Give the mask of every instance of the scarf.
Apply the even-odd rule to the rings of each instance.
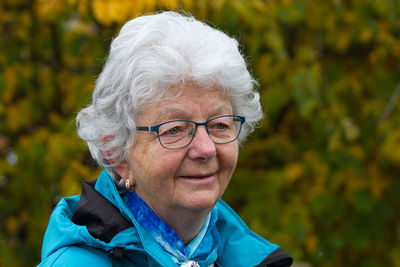
[[[186,246],[181,239],[173,229],[153,212],[149,206],[134,192],[126,192],[123,198],[129,209],[135,218],[139,223],[157,242],[171,257],[174,262],[182,266],[199,266],[196,262],[204,261],[212,252],[217,250],[219,242],[219,234],[215,225],[218,218],[218,212],[216,208],[212,210],[206,219],[200,231],[192,241]]]

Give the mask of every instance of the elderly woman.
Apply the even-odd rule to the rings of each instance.
[[[80,137],[87,143],[92,155],[104,170],[96,181],[84,183],[81,196],[63,198],[56,207],[51,217],[44,239],[41,266],[261,266],[290,266],[293,260],[276,245],[265,240],[249,230],[240,218],[220,199],[229,183],[237,163],[239,144],[248,136],[262,116],[259,95],[253,88],[255,82],[249,73],[242,55],[239,51],[237,41],[197,20],[171,12],[139,17],[126,23],[112,43],[108,59],[97,81],[92,103],[77,115],[77,130]]]

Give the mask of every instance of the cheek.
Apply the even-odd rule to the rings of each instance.
[[[156,168],[158,173],[157,176],[161,179],[173,178],[178,171],[181,164],[181,157],[179,157],[175,155],[170,155],[162,156],[164,155],[159,155],[159,156],[155,161],[157,165],[158,166],[154,166],[155,170]]]
[[[146,184],[151,180],[157,180],[157,183],[162,183],[165,178],[169,178],[174,175],[177,171],[179,167],[182,160],[182,156],[178,153],[173,153],[173,151],[167,151],[158,144],[154,145],[142,146],[141,149],[133,151],[136,154],[132,154],[132,165],[135,166],[133,169],[136,173],[137,178],[143,180],[147,180]]]
[[[138,181],[142,180],[151,175],[151,171],[154,170],[155,159],[157,154],[153,146],[144,144],[136,144],[131,148],[130,155],[130,165],[132,174]]]
[[[232,144],[232,146],[228,147],[223,147],[225,148],[221,151],[220,156],[221,162],[223,166],[225,172],[231,176],[235,170],[238,157],[238,148],[237,144]],[[229,179],[231,178],[230,176]]]

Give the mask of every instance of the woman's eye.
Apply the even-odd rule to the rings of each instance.
[[[212,126],[212,128],[220,130],[226,129],[227,127],[225,124],[221,123],[216,123],[216,124]]]
[[[165,132],[164,134],[168,134],[171,135],[178,134],[181,130],[177,127],[173,127],[175,128],[172,128]]]

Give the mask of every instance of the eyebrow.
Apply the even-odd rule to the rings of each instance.
[[[226,104],[221,104],[209,115],[211,115],[210,118],[213,117],[221,115],[231,115],[233,113],[232,108],[228,108],[232,106],[231,105],[227,106]]]
[[[156,117],[156,121],[160,123],[166,120],[175,119],[189,119],[190,115],[188,113],[181,109],[175,108],[168,108],[161,111]]]
[[[160,123],[167,121],[167,120],[180,119],[190,120],[191,118],[191,114],[182,109],[176,108],[167,108],[163,110],[162,110],[156,118],[155,122]],[[221,104],[208,116],[210,117],[206,119],[221,115],[231,115],[232,112],[230,108],[228,108],[226,104]]]

